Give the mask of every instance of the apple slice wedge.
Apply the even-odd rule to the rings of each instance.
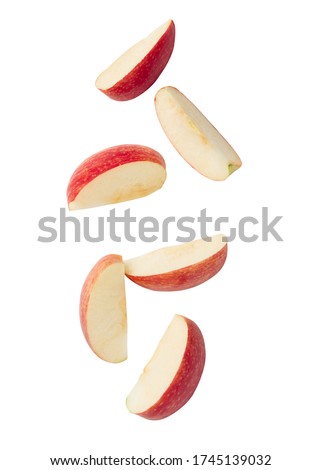
[[[166,166],[163,157],[153,149],[140,145],[120,145],[103,150],[86,159],[74,172],[68,184],[67,195],[68,205],[70,210],[82,209],[121,202],[143,197],[161,188],[166,178]]]
[[[88,275],[84,283],[81,294],[80,303],[80,320],[82,329],[87,342],[96,355],[107,362],[118,363],[127,359],[127,319],[125,289],[124,274],[124,264],[121,256],[113,254],[104,257],[97,262]]]
[[[187,403],[195,391],[203,372],[206,354],[203,336],[198,326],[192,320],[180,315],[175,315],[167,329],[149,363],[145,367],[143,373],[129,395],[126,402],[129,411],[142,417],[153,420],[163,419],[174,413]]]
[[[198,172],[212,180],[224,180],[231,174],[240,167],[242,163],[238,155],[227,141],[190,100],[174,87],[169,86],[163,88],[158,91],[155,97],[155,105],[157,116],[164,131],[167,136],[180,155]]]
[[[218,273],[223,266],[227,256],[227,244],[222,233],[211,237],[210,241],[201,239],[179,245],[162,248],[132,259],[125,261],[125,273],[127,277],[140,286],[150,289],[160,291],[174,291],[186,289],[194,287],[206,281]]]
[[[174,47],[175,35],[175,26],[173,21],[169,20],[150,34],[149,36],[135,44],[123,54],[104,71],[100,74],[96,80],[96,87],[110,98],[120,101],[124,101],[133,99],[145,92],[157,79],[170,59]]]

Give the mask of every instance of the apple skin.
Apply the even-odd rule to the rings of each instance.
[[[226,243],[223,248],[212,256],[192,265],[164,273],[147,276],[135,276],[129,275],[125,270],[125,275],[131,280],[137,284],[150,290],[163,291],[177,291],[192,288],[205,282],[218,273],[225,263],[227,256],[228,244]]]
[[[204,368],[206,357],[206,352],[204,339],[200,329],[197,324],[187,317],[183,317],[187,323],[188,329],[188,337],[186,347],[181,364],[171,384],[157,402],[147,410],[137,415],[150,420],[158,420],[166,418],[177,411],[187,403],[194,393],[200,381]]]
[[[100,274],[104,271],[110,266],[116,263],[123,263],[122,256],[115,254],[109,254],[100,259],[93,267],[86,278],[82,288],[80,299],[80,308],[79,306],[80,320],[81,328],[85,338],[89,346],[96,355],[101,359],[106,360],[106,359],[100,356],[97,351],[93,349],[89,336],[87,326],[87,319],[86,317],[88,309],[88,305],[93,286]],[[123,361],[124,360],[128,357],[124,357]]]
[[[143,59],[140,63],[139,63],[124,77],[113,86],[106,90],[98,88],[99,90],[112,99],[119,101],[124,101],[131,100],[142,94],[154,84],[166,66],[172,54],[175,40],[175,23],[171,20],[169,27],[156,44]]]
[[[88,184],[97,177],[106,172],[121,165],[143,161],[147,161],[159,164],[165,169],[166,165],[162,156],[156,151],[148,147],[142,145],[128,144],[111,147],[98,152],[84,160],[77,168],[72,175],[69,182],[67,190],[67,197],[68,205],[75,200],[80,191]]]

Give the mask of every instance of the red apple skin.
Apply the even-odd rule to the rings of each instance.
[[[175,291],[188,289],[199,285],[205,282],[218,273],[225,263],[227,256],[227,242],[221,250],[210,257],[198,263],[176,270],[160,274],[148,276],[135,276],[125,273],[128,278],[137,284],[148,289],[159,291]]]
[[[148,161],[156,163],[166,168],[165,162],[162,156],[156,151],[146,146],[131,144],[126,144],[108,148],[96,153],[82,162],[74,172],[70,179],[67,190],[67,196],[68,204],[74,201],[79,193],[84,187],[98,176],[112,169],[121,165],[142,161]]]
[[[166,418],[177,411],[187,403],[194,393],[201,378],[205,364],[206,354],[204,339],[200,329],[192,320],[184,317],[188,327],[188,337],[186,347],[181,364],[171,384],[162,396],[157,403],[144,412],[137,414],[140,416],[152,420],[158,420]]]
[[[98,355],[92,348],[89,337],[87,327],[87,322],[86,317],[90,296],[92,289],[93,285],[101,272],[105,271],[109,266],[115,263],[122,263],[123,265],[123,260],[121,256],[116,254],[109,254],[98,261],[93,267],[86,278],[82,288],[80,299],[80,322],[83,333],[86,340],[88,344],[95,354]]]
[[[173,21],[171,21],[170,25],[163,35],[141,62],[124,77],[112,87],[106,90],[99,89],[105,94],[112,99],[119,101],[125,101],[133,99],[137,97],[149,89],[158,78],[167,64],[172,54],[175,40],[175,26]]]

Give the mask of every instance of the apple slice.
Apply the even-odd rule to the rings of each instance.
[[[206,281],[219,272],[225,262],[227,254],[227,243],[223,238],[223,234],[213,236],[209,241],[201,239],[179,245],[162,248],[148,253],[144,255],[125,261],[125,273],[127,277],[140,286],[150,289],[160,291],[174,291],[186,289],[194,287]]]
[[[193,394],[200,380],[204,367],[206,354],[204,340],[200,329],[192,320],[180,315],[175,315],[160,342],[153,356],[145,368],[137,383],[130,393],[127,399],[127,406],[130,412],[152,420],[163,419],[174,413],[187,403]]]
[[[74,172],[69,182],[67,192],[68,205],[70,210],[89,208],[107,204],[117,203],[146,196],[161,188],[166,178],[166,166],[163,157],[157,152],[151,148],[139,145],[120,145],[103,150],[86,159]]]
[[[107,362],[118,363],[127,359],[127,319],[124,274],[124,264],[121,256],[113,254],[104,257],[97,262],[88,275],[82,289],[80,301],[80,319],[81,325],[85,338],[89,345],[96,355]]]
[[[164,24],[154,31],[147,37],[134,45],[123,54],[103,72],[99,75],[95,83],[97,88],[112,99],[120,101],[130,100],[137,97],[148,89],[157,79],[170,59],[174,47],[175,35],[175,26],[173,21],[169,20]]]
[[[213,180],[224,180],[237,169],[241,166],[242,162],[237,154],[231,146],[218,131],[197,108],[194,104],[185,97],[180,91],[173,87],[168,86],[163,88],[158,91],[155,97],[155,106],[158,118],[163,129],[170,141],[182,157],[196,170],[203,175]]]

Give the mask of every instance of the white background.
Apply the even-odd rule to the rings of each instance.
[[[51,469],[49,457],[125,456],[180,456],[188,460],[195,454],[272,454],[273,470],[321,469],[321,239],[321,50],[322,38],[320,2],[239,0],[223,1],[65,1],[47,2],[31,0],[0,3],[1,77],[0,102],[1,124],[1,339],[1,466],[6,469]],[[271,216],[284,215],[277,228],[285,242],[231,242],[227,262],[221,273],[204,285],[179,293],[156,293],[127,282],[129,329],[129,360],[119,365],[105,364],[92,353],[81,334],[78,315],[79,291],[88,272],[100,257],[113,251],[127,258],[163,245],[160,241],[152,244],[105,241],[101,243],[38,243],[40,217],[58,216],[60,207],[66,207],[65,193],[70,176],[80,162],[100,149],[123,143],[139,143],[153,147],[165,157],[169,176],[163,188],[149,197],[116,206],[121,213],[129,207],[135,216],[196,216],[204,207],[212,217],[229,216],[234,223],[247,214],[259,218],[262,206],[268,206]],[[203,330],[207,347],[207,360],[204,374],[195,395],[186,406],[166,420],[152,422],[128,413],[124,401],[175,312],[193,318]],[[190,168],[166,140],[155,115],[153,99],[157,89],[172,84],[185,93],[208,117],[239,153],[244,165],[225,182],[217,183],[206,179]],[[95,77],[123,51],[171,17],[175,21],[177,33],[175,49],[167,68],[152,88],[139,98],[125,103],[113,102],[95,89]],[[107,206],[72,215],[107,216],[112,207]]]

